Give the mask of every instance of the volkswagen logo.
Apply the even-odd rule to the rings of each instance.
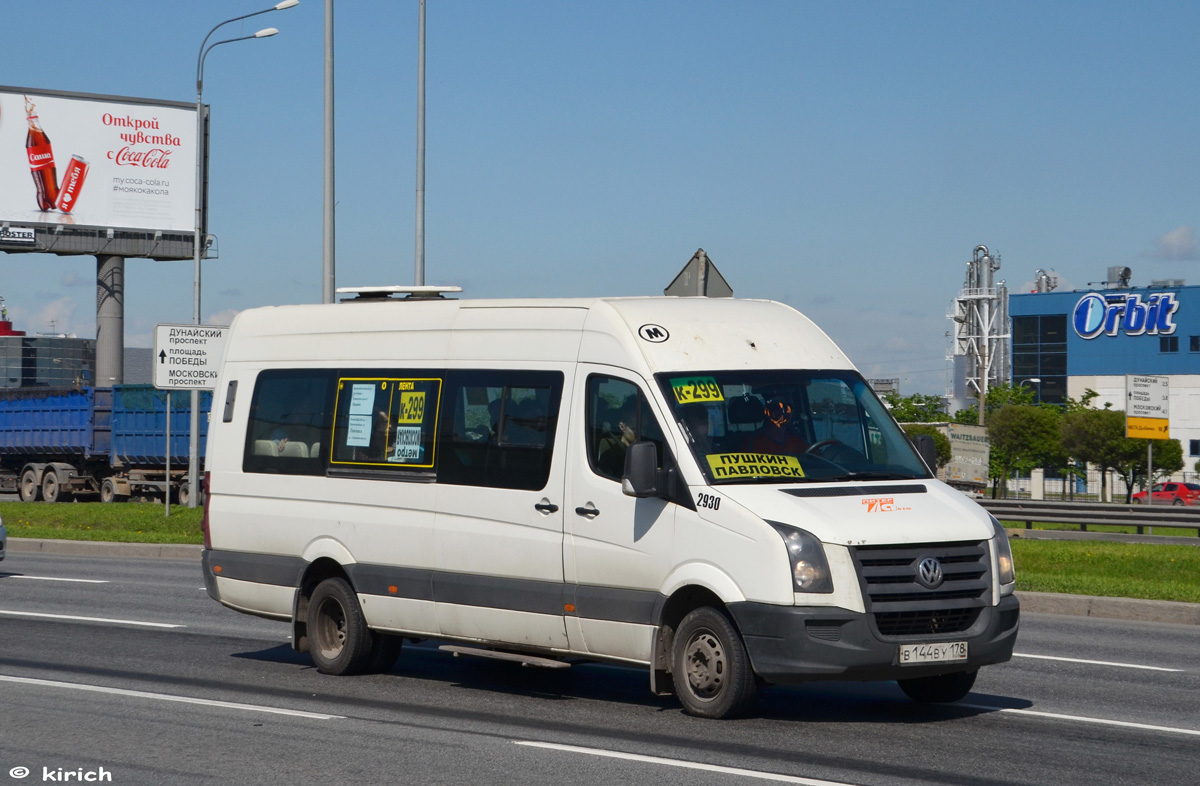
[[[926,557],[919,563],[917,571],[917,579],[920,584],[929,589],[935,589],[943,583],[944,578],[942,566],[939,560],[933,557]]]

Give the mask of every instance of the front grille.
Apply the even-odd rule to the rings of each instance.
[[[991,602],[990,558],[986,540],[979,542],[857,547],[853,549],[867,611],[872,617],[881,636],[912,637],[963,632],[974,624],[982,608]],[[918,565],[929,556],[940,561],[944,579],[937,587],[929,588],[918,581]]]

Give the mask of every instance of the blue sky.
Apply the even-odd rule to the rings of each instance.
[[[900,377],[903,392],[944,392],[947,314],[976,244],[999,251],[1010,290],[1028,289],[1037,268],[1054,269],[1068,288],[1102,280],[1108,265],[1129,265],[1135,285],[1166,277],[1200,283],[1195,228],[1200,220],[1200,149],[1197,145],[1200,3],[1050,3],[569,2],[428,0],[427,23],[426,282],[459,284],[473,297],[658,295],[695,251],[703,246],[739,296],[781,299],[817,320],[867,376]],[[203,310],[206,322],[225,323],[238,309],[321,300],[323,0],[302,0],[301,6],[222,29],[232,35],[277,26],[280,36],[215,49],[206,65],[204,100],[212,106],[210,230],[219,237],[220,259],[205,263]],[[336,11],[338,286],[413,282],[417,0],[338,0]],[[272,4],[245,0],[195,2],[7,0],[0,85],[191,101],[199,41],[215,23]],[[95,259],[0,253],[0,290],[19,329],[95,335]],[[191,321],[191,262],[127,262],[126,339],[129,346],[150,346],[154,324]]]

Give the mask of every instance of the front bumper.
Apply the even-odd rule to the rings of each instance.
[[[880,637],[867,614],[842,609],[783,606],[748,602],[729,604],[729,609],[743,636],[755,673],[769,683],[792,683],[813,680],[895,680],[974,670],[984,665],[1003,662],[1011,658],[1019,624],[1019,602],[1013,594],[1001,599],[999,606],[983,608],[972,626],[963,632],[917,637]],[[944,641],[968,641],[968,659],[964,661],[900,666],[899,644],[932,643]]]

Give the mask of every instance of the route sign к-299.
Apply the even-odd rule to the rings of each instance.
[[[156,325],[153,364],[154,368],[153,385],[160,389],[214,389],[224,352],[228,327],[199,325],[161,325]]]
[[[1164,376],[1126,375],[1126,436],[1130,438],[1153,439],[1169,439],[1169,414],[1168,410],[1169,388],[1169,378]]]

